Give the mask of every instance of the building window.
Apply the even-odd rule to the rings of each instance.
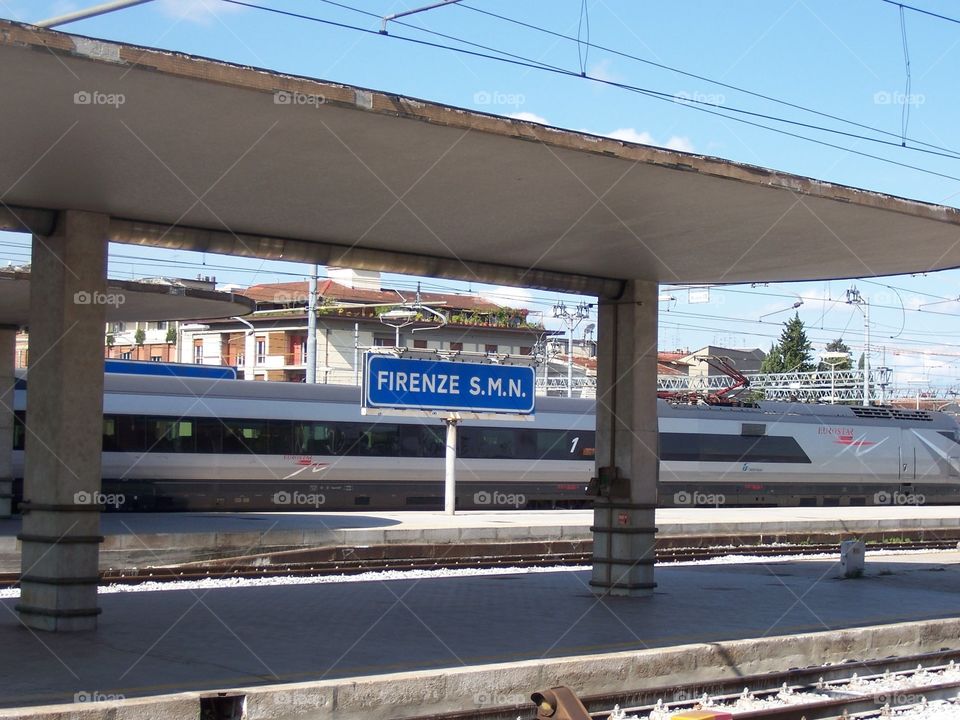
[[[203,339],[195,339],[193,349],[193,360],[194,364],[202,364],[203,360]]]
[[[153,323],[154,329],[159,330],[166,330],[168,326],[168,321],[158,321]]]
[[[394,347],[396,343],[395,336],[386,337],[384,336],[375,336],[374,339],[374,346],[379,347]]]
[[[162,362],[163,360],[162,356],[156,355],[151,355],[150,360],[153,362]]]
[[[428,345],[426,340],[420,339],[414,339],[414,348],[419,349],[426,349]]]
[[[485,344],[485,353],[499,353],[499,346],[496,344]]]
[[[519,351],[519,355],[527,356],[532,355],[532,346],[520,346]]]
[[[266,349],[267,345],[266,338],[262,337],[256,337],[256,364],[261,365],[266,364]]]
[[[463,343],[461,342],[451,342],[450,345],[450,350],[453,351],[463,351]]]
[[[132,359],[132,351],[125,351],[120,353],[120,359],[128,360]]]
[[[286,364],[295,365],[302,365],[306,363],[307,336],[301,334],[292,334],[290,337],[290,361]]]
[[[124,322],[114,322],[110,324],[110,333],[120,333],[125,332],[126,327]]]
[[[241,367],[245,365],[245,356],[243,352],[238,352],[236,356],[236,366]]]

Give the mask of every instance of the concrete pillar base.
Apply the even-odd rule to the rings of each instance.
[[[594,512],[594,549],[591,585],[597,594],[641,597],[651,595],[656,587],[654,580],[654,539],[659,465],[656,384],[657,352],[657,283],[634,281],[627,284],[624,294],[616,300],[600,300],[598,331],[597,444],[597,476],[593,486],[597,494]]]
[[[17,609],[21,622],[32,629],[55,631],[78,631],[95,629],[99,612],[97,597],[100,532],[103,371],[105,308],[108,216],[74,211],[61,212],[55,233],[47,238],[34,237],[32,252],[30,334],[30,365],[28,373],[28,405],[22,514],[21,597]]]

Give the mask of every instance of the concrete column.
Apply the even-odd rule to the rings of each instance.
[[[14,382],[16,326],[0,326],[0,518],[10,518],[12,510],[12,492],[13,480],[12,455],[14,416]]]
[[[30,628],[55,631],[89,630],[96,628],[98,560],[99,556],[103,381],[103,335],[107,304],[106,281],[108,216],[68,210],[60,214],[53,236],[34,237],[32,251],[27,424],[22,535],[21,598],[17,608],[22,622]]]
[[[655,282],[635,281],[628,283],[622,296],[616,300],[600,300],[598,326],[597,436],[596,443],[597,479],[594,486],[598,494],[594,515],[594,560],[591,584],[598,594],[644,596],[652,594],[654,587],[654,542],[658,471],[658,431],[656,403],[657,317],[658,286]]]

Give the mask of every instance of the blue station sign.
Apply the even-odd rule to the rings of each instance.
[[[408,410],[429,410],[489,413],[533,414],[535,405],[535,369],[527,366],[445,361],[425,359],[400,358],[388,355],[367,354],[365,365],[365,406],[372,408],[390,408]]]

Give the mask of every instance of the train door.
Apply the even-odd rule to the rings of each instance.
[[[931,455],[928,449],[914,431],[908,428],[901,428],[900,433],[900,450],[901,456],[899,485],[896,492],[891,495],[891,503],[897,505],[908,505],[923,504],[924,496],[917,486],[936,481],[940,472],[936,458]]]
[[[911,430],[901,428],[899,431],[899,458],[898,479],[901,484],[912,484],[916,478],[916,452],[915,439]]]

